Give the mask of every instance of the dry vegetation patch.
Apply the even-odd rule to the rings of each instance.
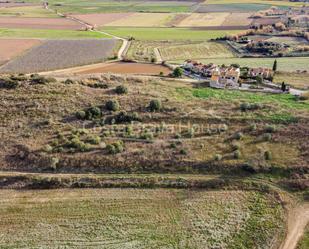
[[[65,190],[33,191],[1,191],[1,222],[0,231],[3,235],[0,245],[14,247],[18,246],[25,247],[33,246],[49,248],[57,246],[75,248],[84,247],[117,248],[151,248],[172,247],[185,248],[189,247],[198,248],[218,247],[223,248],[251,248],[250,244],[259,245],[266,249],[271,248],[272,244],[277,242],[282,234],[283,226],[283,208],[272,195],[251,191],[205,191],[149,189],[100,189],[88,190]]]

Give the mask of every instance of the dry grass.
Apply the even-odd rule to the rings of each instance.
[[[284,82],[296,88],[308,90],[309,88],[309,83],[308,78],[309,80],[309,74],[307,73],[291,73],[280,72],[276,73],[274,78],[274,82],[280,84],[283,82]]]
[[[241,247],[250,248],[251,244],[263,245],[265,249],[271,248],[272,243],[281,238],[283,227],[283,209],[276,199],[270,195],[255,192],[229,191],[193,191],[181,190],[107,189],[101,190],[96,189],[92,190],[60,190],[38,191],[1,191],[1,210],[0,214],[1,222],[0,231],[3,236],[0,241],[0,246],[19,248],[32,247],[42,247],[46,248],[65,247],[75,248],[86,247],[115,248],[168,248],[177,246],[179,248],[206,248],[210,247],[231,248],[237,248]]]
[[[202,13],[193,13],[179,23],[177,26],[182,27],[203,27],[214,26],[218,26],[222,25],[222,24],[229,15],[229,13],[206,13],[208,14]]]

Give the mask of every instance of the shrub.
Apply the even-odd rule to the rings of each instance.
[[[236,132],[238,133],[234,134],[233,138],[239,140],[241,140],[243,137],[244,136],[242,132]]]
[[[179,67],[178,67],[174,69],[173,72],[173,76],[177,78],[178,78],[182,77],[183,73],[183,70]]]
[[[67,79],[63,82],[66,84],[74,84],[74,81],[70,79]]]
[[[252,104],[248,103],[241,103],[240,107],[241,111],[252,111],[260,109],[263,107],[261,104],[255,103]]]
[[[140,135],[140,139],[146,140],[151,141],[149,140],[153,140],[154,136],[152,132],[147,131],[145,132]]]
[[[33,74],[32,76],[31,74],[31,84],[44,84],[56,82],[56,79],[50,77],[46,78],[43,76],[41,76],[37,74]]]
[[[187,151],[185,149],[181,149],[179,153],[182,155],[187,155]]]
[[[96,145],[100,143],[101,142],[101,138],[98,136],[92,135],[94,136],[88,136],[86,139],[86,141],[90,144]]]
[[[139,114],[135,112],[131,113],[126,113],[125,111],[121,111],[117,116],[116,114],[115,121],[117,123],[126,123],[134,121],[140,121],[140,119],[138,115]]]
[[[237,151],[234,151],[233,155],[234,159],[240,159],[241,157],[241,152],[239,150],[235,150]]]
[[[52,170],[56,170],[57,168],[58,162],[59,164],[59,159],[57,157],[53,157],[49,159],[49,165]]]
[[[182,137],[180,133],[178,133],[175,135],[175,139],[180,139]]]
[[[195,134],[195,132],[194,128],[190,128],[189,130],[188,128],[187,135],[189,138],[193,138]]]
[[[298,99],[302,101],[309,100],[309,92],[306,92],[304,93],[299,96],[298,95]]]
[[[75,114],[76,118],[81,119],[85,119],[86,117],[86,112],[84,111],[78,111],[77,113],[76,111],[76,116]]]
[[[156,111],[160,111],[162,107],[161,101],[156,99],[155,100],[151,100],[149,104],[149,107],[150,111],[154,112]]]
[[[19,85],[19,83],[18,82],[8,78],[0,78],[0,90],[1,88],[8,89],[14,89],[18,87]]]
[[[231,146],[233,151],[235,151],[239,150],[241,146],[237,143],[233,143]]]
[[[176,143],[171,143],[170,146],[170,148],[176,148],[177,147]]]
[[[71,148],[73,148],[79,151],[84,152],[89,150],[89,146],[85,143],[81,141],[80,140],[78,137],[76,137],[72,139],[67,146]]]
[[[225,124],[223,124],[219,126],[219,130],[220,132],[224,132],[228,130],[228,126]]]
[[[128,88],[122,85],[120,85],[115,88],[115,92],[118,94],[127,94],[128,92]]]
[[[43,152],[50,153],[53,151],[53,147],[49,145],[45,145],[47,146],[44,146],[43,150],[45,151]]]
[[[252,123],[251,125],[250,123],[249,130],[250,131],[256,131],[257,127],[258,126],[254,123]]]
[[[101,117],[101,113],[102,115],[100,108],[96,107],[91,107],[87,109],[85,113],[85,118],[89,120],[90,120]]]
[[[222,155],[220,154],[216,154],[214,160],[217,161],[221,161],[222,159]]]
[[[263,133],[262,140],[265,141],[271,141],[272,137],[272,134],[270,133],[265,133],[264,135]]]
[[[268,125],[267,127],[266,125],[265,131],[268,133],[272,133],[276,132],[276,126],[272,125]]]
[[[270,151],[266,151],[265,150],[264,155],[265,160],[271,160],[272,158],[272,153]]]
[[[120,107],[118,101],[116,100],[110,100],[106,102],[105,108],[110,111],[118,111]]]
[[[121,141],[117,141],[115,142],[107,145],[106,148],[109,154],[115,154],[123,152],[124,148],[123,146],[123,142]]]

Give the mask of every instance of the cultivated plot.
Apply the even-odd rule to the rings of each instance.
[[[25,73],[38,72],[71,67],[105,61],[108,57],[113,56],[113,50],[118,41],[111,39],[105,39],[103,40],[50,40],[45,42],[41,45],[32,49],[22,57],[19,57],[0,68],[0,72]]]
[[[5,63],[15,57],[21,54],[32,47],[38,45],[42,42],[40,40],[30,39],[0,39],[0,65]]]
[[[68,19],[62,18],[27,18],[5,17],[0,17],[0,28],[12,28],[45,29],[49,29],[70,30],[80,30],[85,28],[85,27],[77,22]]]
[[[5,190],[0,192],[0,221],[0,232],[3,236],[0,242],[0,246],[7,246],[17,248],[37,247],[52,248],[58,247],[83,248],[95,247],[96,248],[195,248],[199,249],[210,248],[250,248],[252,244],[268,249],[278,243],[284,227],[283,214],[283,208],[273,196],[251,191],[210,191],[131,189],[120,189],[62,190],[25,191],[21,192]]]

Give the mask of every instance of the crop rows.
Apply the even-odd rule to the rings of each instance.
[[[0,72],[5,73],[25,73],[40,72],[83,65],[104,61],[109,57],[113,55],[113,50],[116,44],[116,40],[108,39],[100,40],[50,40],[45,42],[41,45],[32,49],[23,56],[19,57],[0,68]]]

